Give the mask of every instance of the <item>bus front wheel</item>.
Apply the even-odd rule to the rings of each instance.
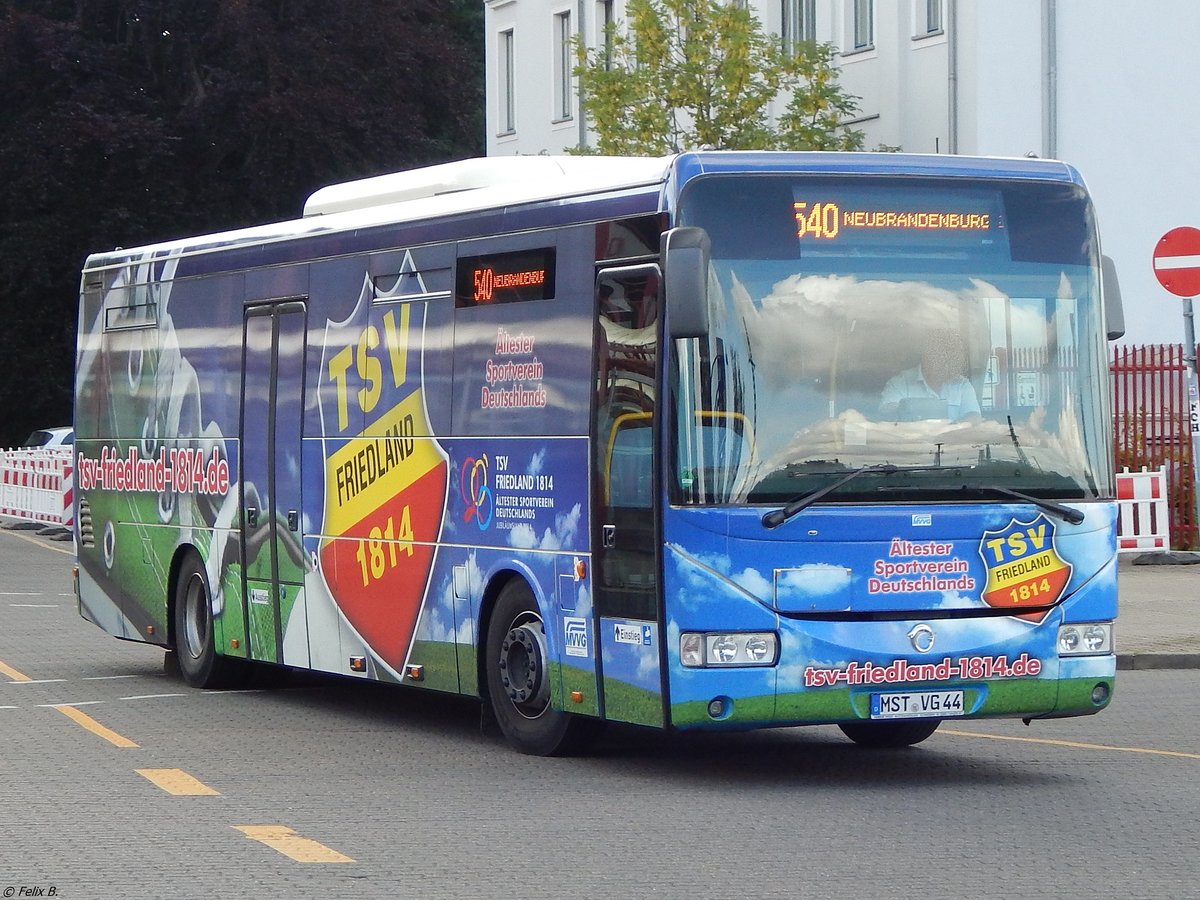
[[[517,579],[508,583],[500,592],[488,626],[486,650],[486,678],[488,694],[497,723],[507,740],[518,750],[526,754],[545,756],[562,755],[577,750],[590,737],[595,725],[594,721],[553,710],[550,694],[550,659],[547,649],[545,627],[530,588],[524,581]]]
[[[211,594],[203,564],[195,553],[189,553],[182,561],[176,582],[173,607],[174,641],[178,664],[185,681],[193,687],[210,688],[230,685],[234,680],[234,662],[218,655],[216,651],[211,606]]]
[[[860,722],[840,723],[839,727],[846,736],[859,745],[876,748],[896,748],[914,745],[923,741],[934,733],[940,724],[940,719],[888,722]]]

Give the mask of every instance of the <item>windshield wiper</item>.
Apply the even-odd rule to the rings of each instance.
[[[1046,499],[1039,498],[1007,488],[993,485],[963,485],[961,489],[982,492],[990,492],[1031,504],[1045,511],[1060,517],[1070,524],[1077,525],[1084,521],[1085,517],[1083,512]]]
[[[762,525],[767,528],[777,527],[829,494],[860,475],[869,472],[890,475],[899,472],[906,472],[965,468],[960,466],[917,465],[911,466],[899,466],[887,463],[865,465],[851,471],[839,479],[812,493],[801,495],[782,508],[765,514],[762,518]]]

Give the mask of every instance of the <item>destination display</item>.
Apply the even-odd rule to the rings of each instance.
[[[959,240],[980,241],[1002,235],[1005,227],[1000,197],[993,191],[923,191],[918,188],[891,188],[875,191],[813,190],[806,185],[797,189],[793,207],[796,236],[804,244],[889,240]]]
[[[456,307],[460,308],[504,303],[551,299],[555,292],[555,248],[540,248],[532,250],[500,253],[460,258],[458,262],[455,295]]]

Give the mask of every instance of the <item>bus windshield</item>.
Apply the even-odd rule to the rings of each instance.
[[[908,501],[997,499],[998,488],[1047,499],[1087,499],[1107,495],[1111,481],[1105,337],[1099,291],[1098,252],[1090,203],[1080,186],[1056,182],[874,177],[802,177],[711,175],[691,181],[680,200],[680,223],[706,229],[711,241],[709,336],[675,342],[672,369],[675,402],[672,502],[680,504],[787,503],[840,482],[821,502]]]

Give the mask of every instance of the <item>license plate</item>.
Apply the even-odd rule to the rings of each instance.
[[[880,693],[871,695],[871,719],[902,718],[939,718],[964,715],[963,690],[956,691],[935,691]]]

